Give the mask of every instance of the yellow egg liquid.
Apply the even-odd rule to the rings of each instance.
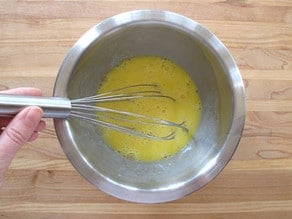
[[[138,84],[155,84],[163,95],[171,96],[175,101],[169,98],[155,97],[148,97],[134,100],[103,103],[99,103],[98,106],[145,115],[162,119],[177,123],[184,123],[183,125],[188,131],[181,128],[155,125],[139,124],[132,124],[125,121],[116,121],[109,118],[105,119],[105,121],[129,127],[149,134],[160,136],[165,136],[174,131],[176,136],[171,140],[156,140],[144,138],[126,134],[113,130],[105,128],[101,128],[101,135],[109,146],[115,151],[127,158],[144,162],[154,162],[174,155],[187,145],[197,129],[200,120],[201,110],[201,101],[195,84],[188,74],[179,66],[173,62],[164,58],[153,56],[139,56],[124,61],[107,73],[98,90],[98,94],[107,92],[118,88]],[[128,90],[134,91],[143,89],[139,87],[135,87]],[[96,117],[101,120],[98,116],[102,116],[103,113],[99,112]]]

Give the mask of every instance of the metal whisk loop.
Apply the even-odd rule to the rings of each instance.
[[[91,123],[96,124],[100,126],[114,130],[125,133],[127,134],[136,136],[150,139],[155,140],[170,140],[174,139],[175,135],[175,133],[174,131],[169,134],[170,135],[162,136],[157,136],[147,133],[143,133],[132,128],[115,124],[108,122],[100,120],[95,119],[88,116],[88,114],[72,113],[71,115],[76,118],[91,122]]]
[[[107,128],[126,133],[131,135],[158,140],[172,140],[175,136],[175,131],[170,132],[167,136],[159,136],[137,130],[129,126],[131,124],[142,124],[160,126],[165,126],[182,129],[187,132],[189,130],[183,126],[184,122],[179,124],[169,121],[158,118],[143,115],[139,114],[101,107],[93,105],[90,105],[90,103],[96,103],[116,101],[124,101],[143,98],[150,98],[154,97],[165,98],[175,101],[175,99],[169,96],[163,95],[159,89],[158,85],[154,84],[137,84],[135,85],[131,85],[126,87],[120,88],[104,93],[84,98],[71,100],[71,105],[72,107],[70,115],[72,117],[82,119],[101,126]],[[128,125],[121,125],[116,123],[119,121],[128,123]],[[108,121],[116,121],[113,123]]]
[[[102,107],[80,104],[73,103],[72,106],[71,116],[77,118],[83,119],[102,126],[108,128],[113,129],[117,131],[121,131],[132,135],[158,140],[171,140],[176,136],[174,131],[169,134],[165,136],[155,136],[151,134],[138,131],[128,126],[124,126],[116,124],[111,123],[104,120],[124,121],[130,124],[147,124],[159,126],[165,126],[183,129],[186,133],[189,130],[183,126],[184,122],[179,124],[169,121],[153,117],[146,116],[139,114],[111,109]],[[110,113],[107,115],[103,114],[99,114],[98,112],[103,113]]]
[[[137,85],[132,85],[121,88],[116,89],[108,92],[88,97],[79,99],[75,99],[70,102],[75,103],[95,103],[104,102],[123,101],[137,99],[149,97],[154,97],[167,98],[173,101],[175,101],[175,99],[169,96],[165,95],[163,95],[159,89],[159,86],[155,84],[135,84]],[[131,91],[132,88],[139,88],[142,90],[137,90]],[[125,93],[119,93],[123,91]]]

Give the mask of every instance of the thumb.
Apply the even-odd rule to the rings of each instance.
[[[33,107],[28,107],[18,113],[4,130],[0,136],[0,176],[2,171],[5,171],[8,167],[12,159],[15,155],[18,149],[23,145],[30,139],[41,120],[43,113],[40,107],[31,106]]]

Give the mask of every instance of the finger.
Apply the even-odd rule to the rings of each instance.
[[[42,131],[46,128],[46,124],[45,121],[41,120],[40,122],[34,131],[32,135],[29,139],[28,141],[30,142],[36,140],[37,136],[38,138],[38,133]],[[0,131],[0,135],[1,135],[4,129],[3,129],[1,130]]]
[[[28,140],[28,142],[31,142],[37,139],[38,135],[38,132],[35,131],[35,133],[34,131]]]
[[[11,122],[12,118],[1,118],[0,123],[0,130],[4,128]],[[39,132],[44,130],[46,127],[46,125],[45,121],[41,120],[35,131]],[[0,133],[1,135],[1,131]]]
[[[39,96],[43,95],[41,90],[37,88],[26,87],[22,87],[20,88],[16,88],[8,90],[0,91],[0,93],[7,94],[26,95]]]
[[[41,120],[38,125],[34,131],[36,132],[40,132],[44,130],[45,128],[46,130],[46,125],[45,121]]]
[[[39,134],[33,130],[37,129],[41,129],[44,127],[44,123],[40,122],[43,112],[39,107],[29,107],[26,108],[18,114],[15,117],[4,131],[1,130],[0,141],[0,187],[2,183],[4,175],[12,159],[17,151],[26,141],[31,140],[35,140]]]
[[[24,144],[32,137],[35,130],[39,124],[43,114],[42,110],[38,107],[33,106],[26,108],[16,115],[9,125],[5,128],[0,137],[0,160],[4,160],[8,168],[8,166],[11,160],[15,155],[18,149]]]
[[[39,124],[35,130],[36,132],[40,132],[46,129],[46,125],[45,121],[41,120]],[[5,128],[5,126],[3,126],[2,129],[0,127],[0,136],[1,134]]]
[[[28,141],[30,142],[36,140],[36,138],[37,138],[39,134],[38,133],[42,131],[46,128],[46,125],[45,121],[41,120],[37,127],[36,128],[32,135]]]

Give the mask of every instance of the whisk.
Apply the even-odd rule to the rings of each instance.
[[[4,94],[0,94],[0,115],[10,117],[18,113],[23,108],[27,106],[38,106],[42,108],[44,113],[44,118],[53,118],[64,119],[75,118],[84,120],[102,127],[118,131],[127,134],[155,140],[170,140],[174,138],[176,132],[172,131],[168,134],[164,136],[159,136],[152,133],[145,133],[128,125],[121,125],[108,121],[123,121],[128,123],[145,124],[159,126],[166,126],[174,128],[178,128],[183,130],[188,131],[183,122],[181,123],[177,123],[162,119],[130,112],[121,111],[113,109],[97,106],[98,103],[117,101],[126,101],[144,98],[166,98],[171,101],[175,101],[175,99],[169,96],[163,95],[156,84],[137,84],[123,87],[104,93],[92,96],[70,100],[69,98],[57,97],[45,97],[27,96]]]

